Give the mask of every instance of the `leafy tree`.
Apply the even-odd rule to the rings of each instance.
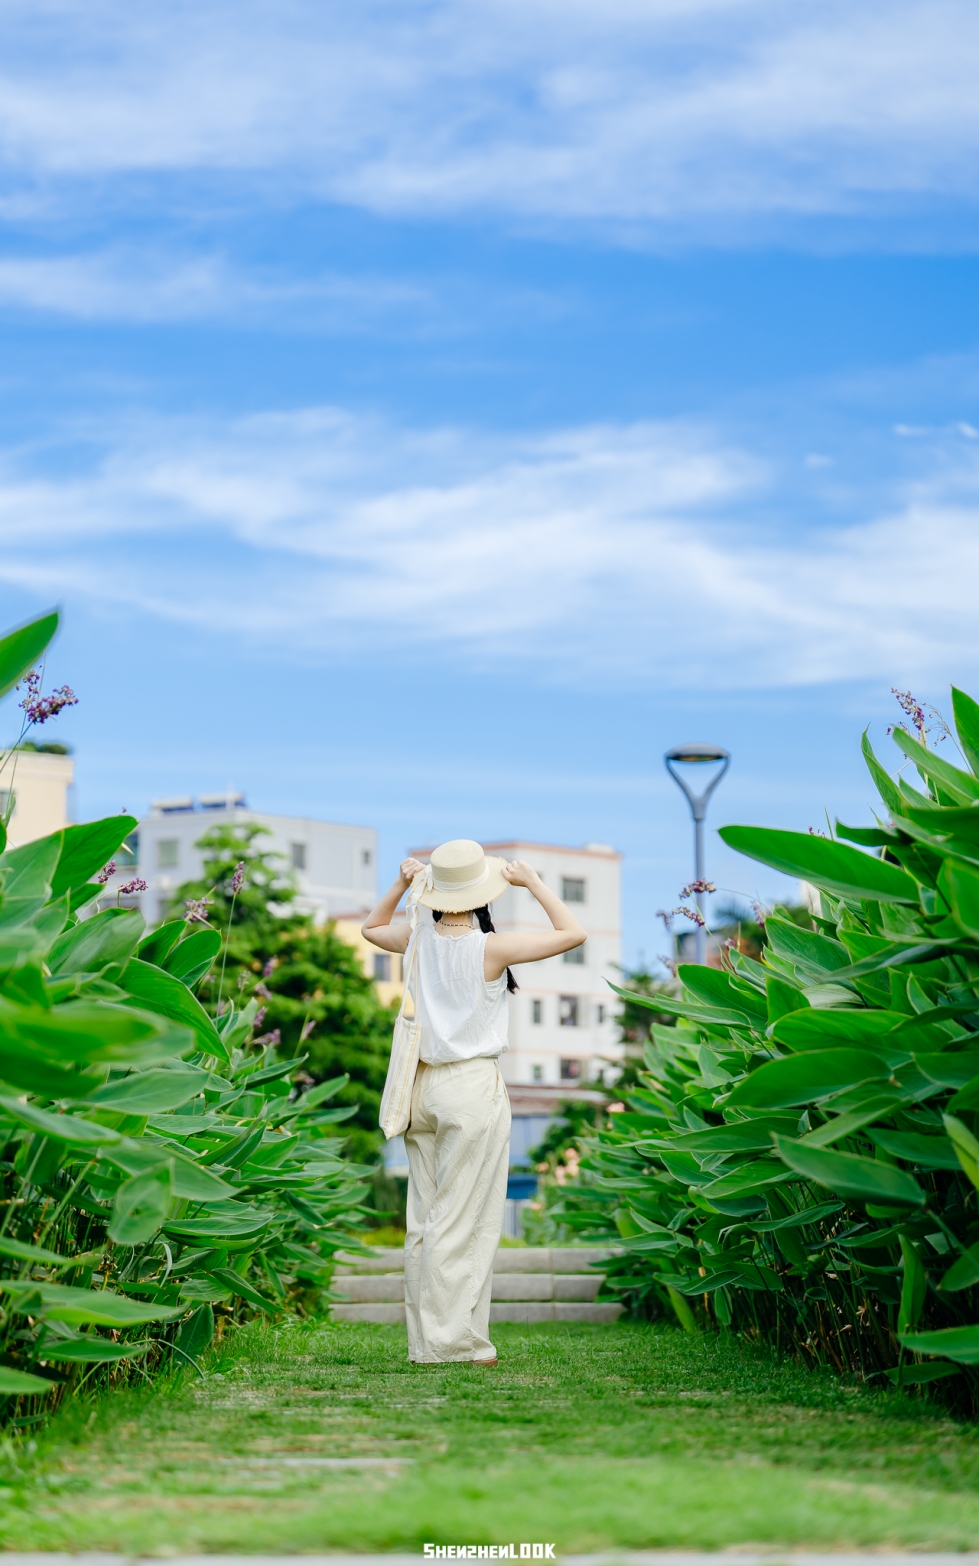
[[[256,998],[263,1008],[261,1042],[279,1045],[280,1055],[308,1055],[304,1067],[314,1082],[348,1074],[350,1079],[334,1102],[358,1107],[356,1115],[342,1126],[350,1154],[359,1160],[375,1156],[382,1142],[377,1116],[386,1070],[396,1008],[382,1007],[372,980],[365,975],[357,952],[338,938],[331,926],[316,926],[309,915],[296,909],[296,884],[279,857],[260,846],[266,827],[249,823],[212,826],[197,843],[204,855],[204,877],[181,886],[174,897],[173,916],[190,912],[229,933],[224,970],[218,963],[200,990],[206,1006],[216,1015],[230,998]],[[236,871],[240,869],[240,890],[234,891]]]

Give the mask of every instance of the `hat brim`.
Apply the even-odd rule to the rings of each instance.
[[[439,912],[465,912],[492,902],[504,892],[510,884],[502,874],[503,868],[507,862],[504,858],[486,855],[488,876],[479,886],[465,888],[455,892],[432,889],[422,893],[418,900],[419,905]],[[413,889],[424,876],[425,872],[419,872],[412,884]]]

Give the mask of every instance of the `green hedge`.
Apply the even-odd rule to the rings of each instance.
[[[126,815],[78,826],[0,853],[0,1394],[7,1417],[33,1418],[56,1389],[114,1366],[193,1358],[210,1342],[218,1315],[275,1312],[328,1283],[331,1255],[345,1242],[365,1192],[364,1170],[338,1157],[334,1126],[353,1111],[328,1106],[347,1079],[341,1076],[298,1098],[289,1080],[298,1063],[251,1044],[256,1002],[211,1020],[194,993],[222,949],[220,932],[177,919],[148,935],[139,912],[113,905],[93,912],[103,888],[94,878],[137,824]],[[9,690],[40,656],[58,621],[50,616],[0,641],[0,695]],[[11,750],[2,765],[7,792],[17,758]]]
[[[916,1383],[958,1376],[961,1394],[974,1397],[979,1363],[979,950],[979,705],[960,691],[952,692],[961,766],[900,727],[892,735],[912,776],[891,777],[863,738],[864,756],[885,808],[876,827],[837,826],[835,838],[739,825],[721,831],[729,847],[820,888],[821,915],[807,932],[777,909],[767,922],[768,944],[760,963],[730,949],[725,969],[680,966],[681,996],[647,1004],[676,1014],[676,1027],[653,1027],[640,1086],[629,1093],[628,1108],[586,1144],[585,1180],[564,1197],[561,1220],[583,1237],[614,1239],[623,1247],[607,1288],[639,1312],[673,1311],[690,1331],[719,1323],[840,1369]]]

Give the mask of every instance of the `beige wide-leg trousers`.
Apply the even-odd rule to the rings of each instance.
[[[419,1063],[413,1088],[410,1125],[405,1137],[409,1168],[405,1254],[405,1293],[409,1359],[420,1364],[496,1358],[488,1333],[493,1266],[502,1231],[509,1159],[510,1105],[497,1060],[481,1058],[435,1066]]]

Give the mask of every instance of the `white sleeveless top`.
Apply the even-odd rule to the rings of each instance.
[[[420,1023],[420,1059],[427,1064],[437,1065],[477,1058],[495,1058],[508,1049],[508,1019],[506,975],[488,983],[483,975],[486,934],[475,929],[459,937],[438,936],[434,923],[420,924],[411,937],[417,944],[412,986],[416,1017]]]

